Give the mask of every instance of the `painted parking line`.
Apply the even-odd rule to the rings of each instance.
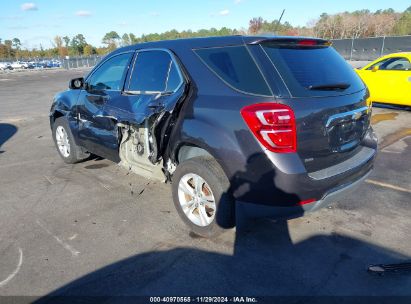
[[[21,248],[18,248],[19,252],[19,258],[18,263],[14,271],[5,279],[1,281],[0,282],[0,287],[4,286],[12,280],[17,274],[20,270],[23,262],[23,252]]]
[[[55,235],[46,227],[45,223],[44,223],[38,219],[37,218],[36,222],[40,227],[57,241],[63,248],[67,250],[74,256],[78,256],[80,253],[80,252],[64,241],[56,235]]]
[[[386,188],[407,193],[411,193],[411,190],[401,187],[400,187],[386,183],[373,180],[368,179],[364,181],[366,182],[366,183],[375,185]]]

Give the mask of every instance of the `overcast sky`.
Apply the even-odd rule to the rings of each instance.
[[[373,0],[364,1],[358,0],[296,0],[292,1],[260,0],[187,0],[183,1],[157,0],[144,1],[140,0],[72,0],[68,1],[58,0],[40,0],[32,2],[2,1],[0,20],[0,38],[4,40],[16,37],[20,39],[25,48],[39,47],[40,43],[45,47],[50,47],[53,37],[57,35],[63,36],[67,35],[71,37],[79,33],[85,34],[87,42],[97,46],[101,45],[101,40],[105,33],[114,30],[120,34],[132,32],[137,35],[159,32],[174,29],[181,30],[217,27],[248,28],[248,22],[251,18],[260,16],[268,20],[274,20],[280,16],[282,9],[287,9],[282,21],[287,21],[294,25],[306,25],[309,21],[317,18],[322,12],[333,13],[363,9],[376,10],[391,7],[397,11],[403,11],[411,4],[410,0],[397,0],[393,1]]]

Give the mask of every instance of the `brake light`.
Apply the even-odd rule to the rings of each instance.
[[[304,46],[313,46],[318,44],[319,43],[315,40],[310,40],[306,39],[308,40],[300,40],[296,43],[299,45]]]
[[[264,147],[273,152],[282,153],[291,153],[296,152],[297,147],[296,132],[296,123],[294,113],[292,109],[286,105],[275,103],[261,103],[244,107],[241,111],[241,115],[256,138]]]

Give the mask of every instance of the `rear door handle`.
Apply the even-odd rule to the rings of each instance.
[[[161,110],[165,107],[163,103],[160,102],[154,103],[155,102],[148,104],[147,107],[154,110],[155,109],[159,109]]]

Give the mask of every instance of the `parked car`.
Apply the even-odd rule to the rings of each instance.
[[[75,163],[87,158],[90,153],[118,162],[128,170],[149,178],[172,182],[173,203],[182,219],[197,235],[210,236],[235,224],[236,215],[291,218],[315,210],[345,196],[365,179],[372,169],[378,143],[370,125],[371,108],[367,104],[368,92],[362,81],[326,40],[308,38],[284,37],[229,36],[208,38],[186,39],[139,44],[118,49],[105,57],[86,77],[70,80],[70,89],[55,96],[50,112],[50,125],[57,150],[65,163]]]
[[[61,62],[57,60],[53,60],[49,61],[49,63],[50,67],[59,67],[61,66]]]
[[[26,69],[30,68],[30,66],[27,62],[17,61],[16,61],[11,64],[11,66],[15,69]]]
[[[32,67],[36,69],[40,68],[44,68],[44,65],[38,61],[30,61],[29,63]]]
[[[13,68],[10,63],[6,62],[0,62],[0,70],[13,70]]]
[[[359,75],[368,87],[370,91],[370,100],[373,102],[411,106],[411,52],[403,52],[401,53],[395,53],[384,56],[372,62],[361,69],[356,70]]]
[[[47,68],[47,62],[45,61],[39,61],[37,64],[38,67],[41,68]]]

